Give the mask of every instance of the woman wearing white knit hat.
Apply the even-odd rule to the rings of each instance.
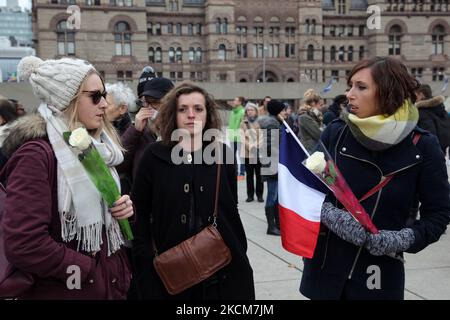
[[[117,220],[129,218],[134,214],[133,207],[128,195],[123,196],[117,200],[113,208],[108,209],[99,192],[88,176],[77,156],[63,139],[63,132],[71,131],[81,126],[85,127],[91,136],[94,145],[107,165],[119,188],[119,178],[114,167],[123,161],[122,149],[117,135],[109,122],[105,119],[106,95],[102,79],[92,65],[85,61],[67,58],[43,61],[35,57],[26,57],[21,60],[18,67],[19,74],[24,80],[28,79],[36,96],[42,100],[37,114],[28,115],[19,119],[4,143],[4,150],[11,157],[0,177],[3,183],[7,180],[7,194],[2,225],[6,256],[9,262],[21,271],[32,276],[35,283],[18,297],[25,299],[125,299],[131,276],[128,259],[123,248],[124,242]]]

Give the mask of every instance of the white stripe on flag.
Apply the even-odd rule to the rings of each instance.
[[[322,205],[326,195],[325,194],[310,187],[302,183],[295,178],[284,165],[280,163],[278,167],[278,175],[279,201],[280,205],[291,210],[305,219],[314,222],[320,222],[320,216]]]

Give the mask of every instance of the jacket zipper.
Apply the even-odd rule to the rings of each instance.
[[[383,181],[385,178],[380,168],[375,164],[369,161],[352,156],[344,154],[340,152],[341,155],[365,162],[371,164],[377,168],[381,174],[381,180],[379,181]],[[353,272],[359,257],[363,247],[362,245],[359,249],[351,269],[348,279],[351,279]],[[378,193],[377,200],[373,211],[372,212],[371,219],[373,220],[381,195],[383,188],[381,188]],[[389,175],[395,174],[399,172],[407,169],[416,165],[418,163],[413,163],[415,164],[410,165],[388,174]]]

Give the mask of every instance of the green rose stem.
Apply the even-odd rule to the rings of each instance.
[[[109,208],[114,207],[114,203],[120,198],[120,193],[116,183],[109,170],[109,169],[104,162],[97,149],[91,144],[87,149],[82,152],[79,156],[80,161],[87,172],[91,180],[99,191]],[[118,219],[121,230],[127,240],[133,240],[133,236],[130,225],[127,219]]]

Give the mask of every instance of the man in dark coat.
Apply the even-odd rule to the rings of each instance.
[[[446,151],[450,144],[450,118],[445,109],[443,96],[432,97],[432,92],[429,85],[423,84],[416,92],[417,100],[416,105],[419,110],[419,119],[418,126],[426,130],[438,137],[438,140],[445,155]]]

